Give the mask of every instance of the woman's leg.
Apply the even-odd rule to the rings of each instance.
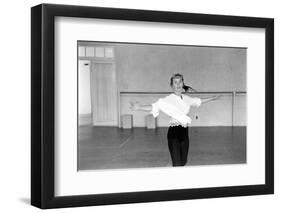
[[[186,165],[188,156],[189,146],[189,140],[188,127],[184,129],[184,138],[183,142],[182,140],[180,144],[181,152],[180,157],[181,155],[181,164],[182,166]]]
[[[181,146],[179,138],[180,130],[180,128],[176,127],[169,127],[167,136],[168,140],[168,146],[172,161],[173,166],[181,166],[182,162],[181,157]]]
[[[180,142],[176,139],[172,138],[168,138],[168,144],[169,150],[171,157],[173,166],[181,166],[182,162],[181,157],[181,147]]]

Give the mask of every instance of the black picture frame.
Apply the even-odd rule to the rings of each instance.
[[[97,7],[74,6],[46,4],[42,4],[31,8],[31,204],[42,209],[113,204],[146,202],[208,198],[269,194],[274,193],[274,19],[268,18],[246,17],[202,14],[124,9],[120,9]],[[259,185],[228,186],[222,187],[153,191],[103,194],[62,196],[58,197],[54,196],[55,182],[54,158],[55,140],[54,134],[55,130],[55,83],[54,54],[55,47],[54,40],[54,21],[57,16],[69,17],[92,18],[153,22],[191,24],[244,27],[257,28],[261,28],[265,29],[265,91],[266,96],[265,115],[265,184]]]

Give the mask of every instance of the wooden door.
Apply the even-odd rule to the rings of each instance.
[[[115,68],[115,64],[112,62],[92,62],[91,73],[92,109],[92,115],[93,125],[98,126],[118,126],[118,117],[117,86],[117,82]]]

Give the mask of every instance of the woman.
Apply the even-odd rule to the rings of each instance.
[[[160,111],[161,111],[171,117],[169,124],[169,127],[167,135],[169,151],[171,156],[173,166],[184,166],[187,162],[187,158],[189,147],[189,143],[188,126],[191,122],[191,119],[187,115],[189,112],[191,106],[198,107],[203,103],[209,102],[218,98],[218,96],[203,99],[197,98],[193,98],[189,96],[182,94],[188,90],[196,91],[189,87],[184,84],[183,75],[177,73],[172,76],[170,80],[170,85],[173,91],[173,93],[163,98],[161,98],[156,102],[152,104],[148,105],[140,104],[137,102],[131,102],[130,110],[140,110],[144,111],[151,112],[154,117],[158,116]]]

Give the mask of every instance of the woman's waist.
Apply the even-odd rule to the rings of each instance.
[[[178,121],[175,119],[171,119],[169,122],[169,126],[172,127],[184,127],[184,128],[188,127],[188,124],[183,124]]]

